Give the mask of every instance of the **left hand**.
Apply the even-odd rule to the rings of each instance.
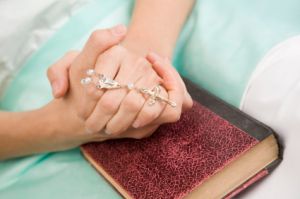
[[[149,132],[153,132],[160,124],[164,123],[173,122],[177,121],[180,117],[182,109],[185,110],[192,106],[192,100],[186,89],[184,84],[182,80],[177,72],[170,63],[168,59],[164,59],[153,53],[152,53],[147,56],[148,60],[152,65],[155,70],[163,79],[163,85],[168,91],[169,98],[177,102],[177,108],[171,108],[168,104],[161,115],[155,117],[151,117],[149,106],[143,106],[144,111],[140,111],[140,112],[133,123],[135,128],[128,126],[132,122],[121,125],[117,120],[109,120],[106,125],[108,131],[118,133],[112,133],[114,138],[125,137],[129,137],[140,138],[149,135]],[[61,87],[53,86],[53,92],[55,97],[58,98],[64,96],[67,92],[69,85],[69,79],[68,72],[70,65],[56,65],[52,67],[48,76],[52,85],[59,85]],[[119,113],[122,117],[117,118],[127,117],[119,110],[113,117],[113,118]],[[151,126],[151,131],[146,131],[142,132],[140,128],[145,127],[145,129],[149,129]],[[133,129],[134,130],[138,128],[139,129],[140,135],[137,134],[137,132],[132,134]],[[121,133],[122,131],[122,135],[118,135]],[[95,117],[95,122],[97,119]]]

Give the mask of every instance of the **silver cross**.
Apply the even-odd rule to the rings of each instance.
[[[140,92],[145,94],[149,96],[150,96],[150,101],[149,99],[148,105],[152,106],[153,105],[157,102],[155,101],[162,101],[168,104],[172,107],[175,108],[177,106],[175,102],[171,101],[170,100],[163,97],[159,95],[161,91],[161,89],[159,85],[156,86],[152,89],[151,90],[143,88],[139,89]]]

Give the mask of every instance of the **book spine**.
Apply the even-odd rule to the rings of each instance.
[[[263,178],[270,173],[269,172],[267,169],[264,169],[262,170],[253,176],[245,182],[240,186],[224,197],[224,199],[231,199],[236,196],[243,191],[256,182]]]

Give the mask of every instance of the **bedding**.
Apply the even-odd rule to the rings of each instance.
[[[230,103],[238,107],[244,94],[244,104],[241,108],[263,120],[263,112],[251,112],[254,106],[248,105],[246,98],[252,94],[245,95],[245,88],[251,88],[251,84],[256,81],[249,80],[258,63],[273,46],[286,39],[300,33],[300,2],[296,0],[287,0],[283,3],[279,0],[263,0],[243,1],[229,0],[225,1],[211,0],[198,0],[178,40],[173,62],[180,73]],[[27,110],[38,107],[48,102],[51,98],[50,86],[46,78],[47,67],[70,49],[80,49],[92,31],[97,28],[103,28],[111,26],[117,23],[123,23],[128,24],[133,3],[131,0],[91,0],[61,24],[59,28],[29,54],[19,67],[19,71],[7,87],[0,102],[1,109],[15,111]],[[99,198],[108,199],[121,198],[109,184],[102,178],[95,171],[83,158],[78,149],[68,151],[31,156],[0,162],[0,198],[46,198]],[[287,185],[279,188],[280,183],[276,183],[285,172],[285,159],[282,165],[282,171],[275,172],[256,188],[249,193],[248,198],[261,198],[266,191],[265,187],[272,187],[273,195],[265,195],[271,198],[283,198],[280,194],[290,190]],[[300,193],[296,188],[289,198],[296,198]],[[291,188],[296,186],[297,181],[289,181]],[[293,157],[287,154],[286,158]],[[287,140],[283,141],[288,144]]]

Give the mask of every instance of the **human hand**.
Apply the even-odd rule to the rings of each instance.
[[[51,124],[51,137],[55,142],[54,149],[62,149],[71,148],[99,138],[98,135],[87,133],[87,128],[86,121],[80,114],[86,105],[80,106],[81,102],[86,91],[80,83],[80,79],[85,72],[85,67],[89,68],[94,66],[98,56],[111,47],[119,43],[123,38],[126,32],[123,26],[120,26],[110,29],[94,31],[81,53],[75,52],[69,53],[48,69],[48,76],[53,87],[59,90],[58,94],[54,92],[56,96],[60,93],[67,93],[64,98],[56,99],[41,109],[46,116]],[[63,79],[62,76],[68,76],[72,74],[70,79]],[[74,71],[67,70],[74,67]],[[78,72],[82,69],[82,73]],[[68,84],[71,86],[63,86]],[[75,80],[76,77],[79,81]]]
[[[155,120],[160,114],[164,107],[163,104],[156,104],[159,106],[156,110],[143,105],[145,100],[139,93],[133,92],[126,93],[124,89],[121,94],[119,89],[113,91],[109,91],[112,94],[108,94],[104,104],[106,106],[100,105],[99,110],[92,119],[87,118],[87,121],[91,121],[90,124],[97,126],[86,125],[95,132],[99,132],[106,125],[108,131],[113,132],[113,137],[121,137],[117,135],[123,131],[123,136],[130,137],[130,133],[126,132],[126,129],[131,130],[130,126],[135,119],[141,128],[145,125],[145,129],[149,129],[149,123]],[[116,46],[99,56],[96,66],[100,66],[98,70],[111,70],[107,73],[116,73],[110,69],[114,67],[118,69],[118,64],[121,65],[118,75],[120,76],[116,80],[125,82],[129,82],[129,76],[137,78],[146,72],[148,79],[144,78],[144,83],[156,82],[160,81],[156,74],[151,71],[149,65],[150,65],[145,59],[141,58],[134,54],[119,46]],[[174,90],[170,93],[177,99],[177,109],[175,110],[169,108],[152,126],[157,128],[158,124],[169,122],[177,121],[180,116],[182,107],[184,109],[190,107],[192,102],[178,73],[174,70],[170,64],[158,64],[156,63],[158,70],[160,65],[164,65],[160,70],[160,72],[166,79],[168,71],[163,69],[169,67],[171,74],[170,83],[165,85]],[[69,67],[70,66],[51,69],[52,73],[49,73],[49,78],[53,85],[58,81],[62,82],[60,90],[53,86],[54,96],[58,97],[64,95],[68,87],[68,81],[67,71]],[[99,101],[100,102],[108,92],[108,91],[105,94],[100,92],[93,87],[89,87],[87,91],[94,96],[99,99],[99,94],[103,95]],[[121,63],[116,62],[112,62],[112,57],[117,57]],[[90,113],[81,112],[83,118]],[[131,117],[127,117],[128,109],[131,111]],[[108,119],[99,122],[99,118],[106,118]],[[141,111],[137,117],[139,110],[138,106],[141,110],[145,109],[147,111]],[[120,121],[124,115],[127,121]],[[152,55],[152,62],[157,61]],[[58,79],[55,79],[53,74],[57,74]],[[113,114],[118,109],[118,102],[120,107],[117,113]],[[132,137],[140,138],[140,135],[135,135]],[[86,107],[85,103],[78,107]],[[74,83],[79,83],[78,78]],[[120,110],[123,103],[123,111]],[[132,69],[137,69],[137,71],[132,71]],[[123,98],[128,100],[124,102]],[[110,112],[104,112],[106,111],[110,109]],[[151,56],[148,57],[151,61]],[[116,118],[115,121],[111,119]],[[142,135],[146,133],[141,132]],[[87,101],[83,99],[82,101]]]
[[[182,100],[184,101],[183,106],[184,109],[188,109],[191,105],[192,101],[189,101],[190,97],[185,88],[184,84],[180,78],[178,83],[172,83],[176,79],[172,76],[175,74],[174,76],[178,75],[178,74],[171,65],[168,59],[163,60],[163,59],[152,53],[147,56],[148,60],[152,63],[155,70],[159,72],[162,77],[164,81],[165,86],[172,91],[174,86],[176,90],[176,84],[181,84],[182,86],[179,85],[178,88],[183,87],[185,92],[184,95],[187,100]],[[135,128],[130,128],[125,131],[121,134],[116,136],[110,136],[106,137],[100,136],[92,141],[103,141],[108,139],[123,138],[132,138],[139,139],[145,137],[147,137],[153,133],[157,129],[159,125],[165,122],[169,122],[170,118],[169,116],[170,112],[172,113],[173,109],[170,109],[161,115],[159,119],[154,123],[158,124],[152,124],[146,125],[137,129]],[[55,97],[59,98],[66,94],[60,90],[67,91],[68,85],[68,75],[65,75],[69,69],[70,64],[60,65],[54,65],[51,69],[52,73],[49,73],[49,78],[53,83],[59,81],[66,83],[62,85],[61,83],[62,87],[58,89],[58,92],[60,92],[60,95]],[[57,87],[52,87],[55,94],[57,92]],[[59,79],[54,79],[56,73],[58,78]],[[174,73],[172,74],[167,74],[169,73]],[[173,91],[175,94],[177,93]]]
[[[96,133],[87,132],[86,129],[90,129],[86,122],[85,115],[80,115],[85,113],[87,105],[84,103],[80,107],[80,103],[85,102],[84,95],[88,94],[87,98],[93,96],[98,98],[100,91],[91,86],[86,89],[80,84],[80,80],[85,73],[86,68],[93,68],[93,61],[96,62],[98,58],[98,54],[102,54],[106,50],[113,44],[116,45],[123,35],[110,35],[112,30],[101,30],[103,31],[98,31],[92,35],[82,52],[72,52],[68,53],[59,61],[49,68],[48,73],[49,79],[53,88],[53,92],[56,97],[65,96],[64,98],[53,100],[50,104],[43,108],[44,113],[50,116],[51,125],[56,131],[50,136],[51,140],[55,140],[55,144],[49,140],[52,150],[61,150],[71,148],[87,142],[100,141],[106,140],[108,137],[98,132]],[[159,126],[155,125],[150,125],[146,127],[138,129],[129,129],[121,135],[110,137],[110,139],[129,137],[138,139],[149,135]],[[73,78],[62,78],[65,77],[69,77],[69,74],[73,74]],[[83,73],[79,73],[80,69]],[[95,100],[93,98],[88,100]],[[74,71],[70,70],[74,68]],[[85,67],[84,69],[80,67]],[[76,96],[77,93],[80,94]]]
[[[116,136],[124,132],[131,127],[137,117],[141,117],[148,120],[149,123],[158,117],[167,105],[163,103],[156,103],[151,106],[148,106],[149,99],[147,95],[143,96],[143,95],[138,88],[144,88],[149,89],[161,83],[161,79],[153,69],[148,61],[144,58],[133,53],[121,46],[114,46],[99,56],[95,69],[97,73],[102,74],[115,80],[124,86],[130,82],[135,89],[130,89],[122,88],[103,91],[94,91],[95,85],[91,85],[93,90],[90,94],[94,92],[101,92],[101,96],[94,109],[87,119],[88,129],[94,133],[99,132],[104,129],[107,134],[114,136]],[[161,87],[161,91],[160,95],[166,98],[168,97],[165,89]]]
[[[105,136],[99,133],[95,134],[85,133],[86,126],[85,121],[78,117],[73,107],[69,104],[68,100],[62,98],[67,92],[69,88],[69,77],[68,72],[71,66],[71,65],[79,54],[79,52],[75,51],[70,51],[62,58],[50,67],[48,71],[48,77],[50,81],[53,89],[53,93],[57,98],[50,103],[42,109],[43,114],[48,116],[48,120],[51,125],[56,131],[49,136],[44,145],[44,146],[48,145],[47,150],[52,151],[63,150],[78,146],[87,142],[104,141],[108,139],[131,138],[140,139],[148,136],[152,134],[158,127],[158,125],[148,125],[142,128],[137,129],[133,128],[128,129],[120,135],[112,136]],[[54,139],[54,143],[50,141]],[[53,86],[55,84],[60,86]]]

